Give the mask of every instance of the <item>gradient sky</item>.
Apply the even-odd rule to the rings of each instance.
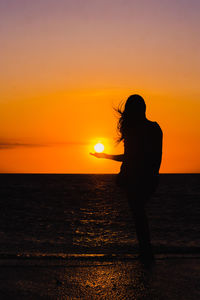
[[[164,132],[162,172],[200,172],[200,166],[200,13],[200,0],[145,0],[37,0],[31,1],[23,0],[0,0],[0,38],[1,42],[0,71],[0,172],[39,172],[72,173],[110,173],[119,171],[120,164],[116,162],[96,159],[88,154],[92,149],[96,141],[103,140],[106,152],[119,153],[123,151],[122,145],[115,146],[117,117],[112,107],[126,100],[129,94],[140,93],[146,101],[148,118],[159,123]]]

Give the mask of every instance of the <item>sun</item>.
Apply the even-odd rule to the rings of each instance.
[[[97,143],[94,147],[95,151],[99,153],[103,152],[104,150],[104,145],[101,143]]]

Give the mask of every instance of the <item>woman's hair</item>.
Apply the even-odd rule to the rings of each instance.
[[[116,109],[120,116],[117,127],[120,135],[118,141],[119,142],[123,141],[125,137],[129,130],[130,129],[134,127],[139,121],[145,119],[146,105],[144,99],[139,95],[135,94],[130,96],[129,96],[125,104],[125,106],[123,110],[121,106],[120,106]]]

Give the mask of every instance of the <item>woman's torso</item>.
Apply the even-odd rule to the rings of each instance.
[[[140,185],[145,186],[149,185],[151,186],[156,184],[161,160],[162,150],[162,132],[159,126],[156,122],[152,122],[146,119],[144,123],[137,124],[132,128],[130,128],[124,139],[124,160],[122,164],[120,173],[126,178],[128,185]]]

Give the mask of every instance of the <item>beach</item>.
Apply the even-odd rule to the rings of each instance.
[[[172,257],[164,260],[157,258],[157,262],[152,271],[145,270],[136,259],[129,260],[89,259],[73,259],[69,260],[47,259],[22,259],[18,260],[14,259],[0,261],[1,267],[0,283],[1,299],[133,299],[143,299],[178,300],[199,299],[200,295],[200,289],[199,285],[200,275],[200,258],[178,258]]]

